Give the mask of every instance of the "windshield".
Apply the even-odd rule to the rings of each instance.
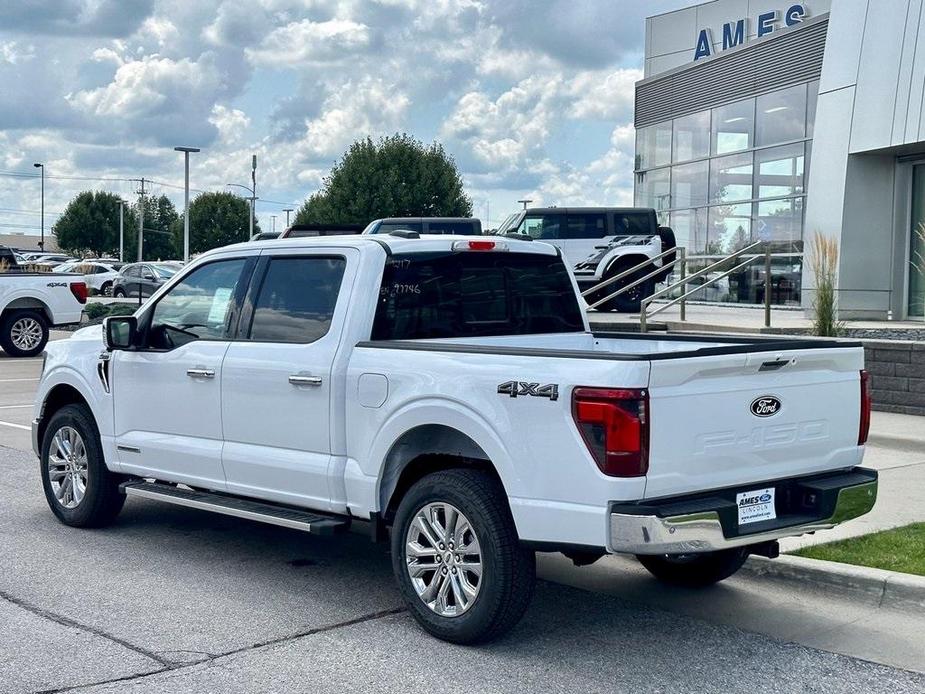
[[[521,217],[526,213],[522,212],[509,214],[498,228],[496,234],[503,234],[517,229],[519,225]]]
[[[396,254],[389,258],[383,276],[378,306],[372,331],[372,340],[398,340],[576,332],[585,330],[582,315],[565,263],[557,256],[533,253],[484,252],[440,252]]]

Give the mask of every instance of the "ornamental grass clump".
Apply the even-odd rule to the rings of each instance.
[[[837,305],[836,288],[838,257],[838,243],[835,239],[816,232],[809,244],[808,261],[815,277],[815,296],[813,302],[813,334],[824,337],[835,337],[844,333],[844,325],[837,317]]]

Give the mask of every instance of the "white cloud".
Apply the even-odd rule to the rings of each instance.
[[[569,82],[567,91],[569,96],[573,101],[569,110],[570,115],[575,118],[591,118],[617,120],[631,118],[634,108],[635,82],[643,78],[642,69],[628,69],[606,70],[580,72]]]
[[[31,44],[25,46],[16,41],[9,41],[7,42],[0,42],[0,63],[7,63],[11,65],[16,65],[25,61],[32,60],[35,56],[35,47]]]
[[[393,85],[381,79],[367,80],[356,83],[349,82],[326,98],[320,116],[306,122],[304,135],[299,144],[300,150],[307,159],[316,160],[321,158],[339,156],[352,141],[358,138],[386,134],[400,128],[406,116],[411,100]]]
[[[216,103],[208,120],[218,129],[220,143],[228,145],[236,145],[241,143],[251,123],[250,119],[242,110],[230,108]]]
[[[273,31],[265,37],[258,48],[246,50],[247,57],[256,65],[267,66],[294,66],[309,63],[340,60],[353,51],[367,46],[370,41],[370,30],[366,25],[349,20],[333,19],[328,21],[320,22],[305,20],[290,23]]]

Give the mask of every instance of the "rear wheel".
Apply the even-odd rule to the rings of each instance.
[[[455,643],[468,644],[488,641],[503,635],[521,619],[532,597],[535,583],[535,554],[520,544],[502,487],[496,479],[481,470],[456,469],[434,473],[423,478],[410,488],[399,506],[392,532],[393,569],[403,597],[413,615],[424,629],[438,638]]]
[[[20,310],[9,312],[0,323],[0,345],[10,357],[31,357],[40,353],[48,341],[49,331],[47,319],[41,312],[33,310]]]
[[[654,280],[650,279],[639,284],[617,297],[597,307],[597,310],[633,313],[640,311],[642,300],[654,292]],[[654,269],[650,266],[634,273],[602,289],[595,300],[612,293],[643,277]],[[605,273],[604,280],[608,279],[628,270],[638,264],[638,261],[617,263]]]
[[[105,282],[101,287],[100,294],[104,296],[111,296],[112,292],[112,282]]]
[[[660,581],[674,585],[690,587],[704,587],[718,582],[730,577],[740,569],[749,555],[748,548],[735,548],[720,551],[705,553],[670,555],[637,555],[637,560],[654,576]]]
[[[126,294],[123,288],[121,287],[116,287],[113,293],[113,296],[117,298],[125,298]]]
[[[41,477],[46,499],[53,513],[64,524],[77,527],[98,527],[110,523],[122,508],[125,498],[118,490],[119,477],[107,469],[103,456],[98,431],[91,412],[86,405],[72,403],[52,414],[44,434],[41,449]]]

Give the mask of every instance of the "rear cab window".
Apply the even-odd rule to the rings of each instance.
[[[546,255],[533,253],[440,251],[427,253],[397,254],[387,259],[371,336],[371,340],[400,340],[576,332],[584,331],[583,317],[566,267],[559,255]]]
[[[620,236],[627,235],[650,235],[656,233],[656,229],[653,225],[653,220],[652,215],[645,211],[632,212],[614,212],[614,235]]]

